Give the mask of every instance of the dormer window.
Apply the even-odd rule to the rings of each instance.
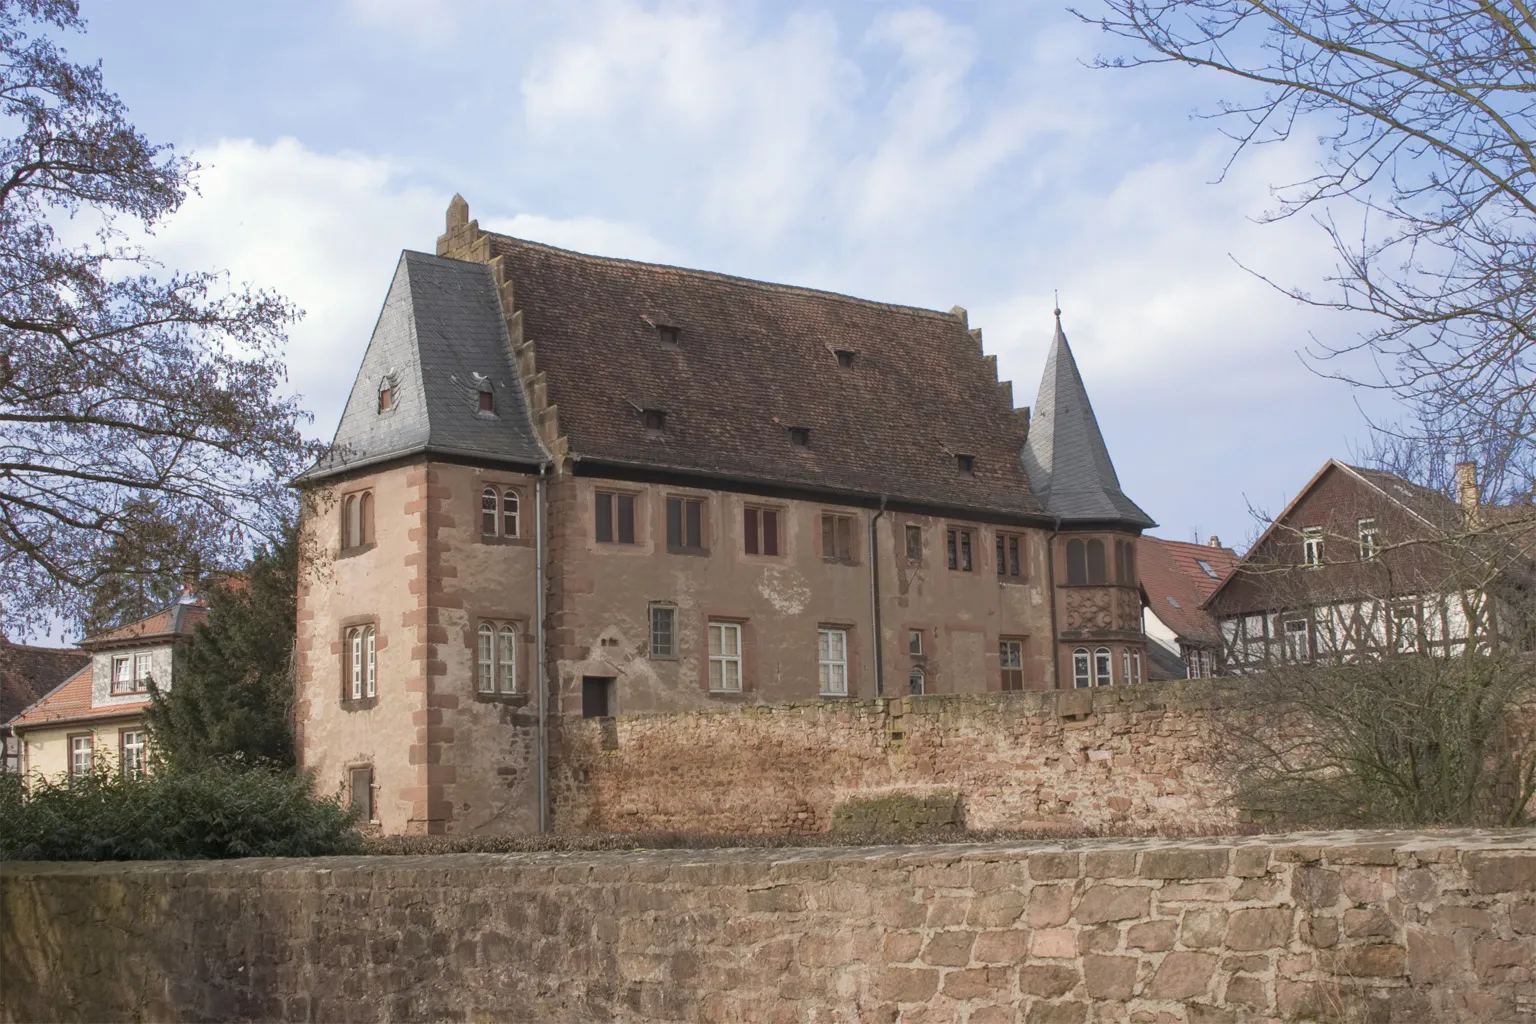
[[[478,412],[486,414],[494,414],[494,396],[492,391],[488,390],[482,390],[478,392]]]
[[[378,394],[378,402],[377,409],[380,414],[392,411],[395,406],[395,382],[392,376],[386,376],[380,382]]]
[[[643,409],[641,413],[644,426],[647,431],[655,434],[664,433],[666,426],[666,411],[657,409]]]
[[[970,454],[955,454],[956,470],[963,475],[974,475],[974,456]]]
[[[661,347],[665,349],[680,349],[680,329],[676,326],[661,324],[656,324],[656,330]]]
[[[844,370],[851,370],[855,362],[856,354],[853,350],[839,349],[834,352],[839,369]]]
[[[789,439],[791,444],[798,447],[809,447],[810,443],[810,429],[805,427],[792,427],[788,428]]]

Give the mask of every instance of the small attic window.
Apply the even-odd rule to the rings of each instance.
[[[1212,579],[1219,580],[1220,576],[1207,560],[1197,560],[1197,565]]]
[[[680,328],[672,325],[656,324],[656,330],[661,347],[665,349],[678,349],[680,345]]]
[[[970,454],[956,454],[955,459],[957,471],[963,475],[974,475],[974,456]]]
[[[392,411],[395,406],[395,391],[396,383],[393,375],[389,374],[381,378],[379,385],[377,410],[380,414]]]
[[[642,409],[642,420],[646,430],[653,433],[660,433],[665,431],[666,423],[666,411],[657,409]]]
[[[1181,605],[1175,598],[1170,595],[1166,595],[1166,599],[1171,606],[1177,609],[1181,609]]]
[[[810,429],[805,427],[788,427],[788,434],[791,445],[809,448],[811,434]]]
[[[494,394],[489,390],[482,390],[478,392],[478,411],[482,413],[494,413]]]
[[[853,368],[856,356],[856,354],[853,350],[843,349],[839,349],[834,352],[839,369],[844,370],[849,370]]]

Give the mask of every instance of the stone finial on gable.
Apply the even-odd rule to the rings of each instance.
[[[477,221],[470,220],[468,202],[456,192],[447,208],[445,220],[445,233],[437,239],[437,255],[450,258],[475,260],[483,263],[489,260],[488,248],[485,252],[474,252],[472,248],[481,235]]]

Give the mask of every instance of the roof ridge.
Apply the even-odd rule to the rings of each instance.
[[[46,647],[19,643],[0,637],[0,650],[6,649],[28,651],[37,653],[52,654],[56,653],[86,656],[86,652],[80,651],[76,646],[58,647]]]
[[[589,261],[651,268],[672,271],[718,281],[746,285],[768,291],[816,295],[888,310],[910,312],[950,321],[958,320],[954,313],[922,307],[865,298],[851,294],[806,286],[769,281],[697,268],[582,252],[532,240],[481,229],[484,235]],[[415,250],[404,250],[409,253],[419,252]]]
[[[1206,543],[1181,541],[1148,534],[1143,536],[1160,543],[1179,545],[1207,551],[1221,551],[1235,554],[1235,549],[1225,546],[1213,546]]]

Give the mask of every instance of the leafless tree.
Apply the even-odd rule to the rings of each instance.
[[[1234,141],[1233,160],[1249,147],[1316,132],[1327,155],[1313,176],[1277,187],[1273,219],[1309,211],[1330,237],[1339,260],[1321,297],[1294,283],[1281,289],[1313,305],[1374,314],[1377,326],[1350,345],[1319,343],[1313,354],[1325,360],[1351,353],[1369,354],[1380,375],[1352,375],[1352,384],[1388,390],[1408,404],[1403,422],[1375,424],[1388,443],[1415,449],[1415,457],[1479,461],[1490,500],[1529,492],[1535,472],[1532,352],[1536,290],[1536,9],[1522,0],[1105,0],[1081,18],[1138,45],[1136,53],[1100,59],[1102,67],[1173,63],[1227,74],[1238,98],[1209,111]],[[1350,379],[1355,360],[1327,364],[1331,374]]]
[[[146,576],[163,580],[241,562],[255,539],[275,537],[293,505],[282,484],[311,454],[298,429],[305,416],[293,399],[282,397],[284,333],[297,314],[281,297],[231,284],[220,273],[164,273],[127,232],[152,229],[181,206],[196,166],[138,133],[118,98],[103,85],[101,67],[72,63],[54,38],[83,27],[75,0],[0,0],[0,108],[9,137],[0,137],[0,581],[0,625],[25,628],[58,615],[80,617],[103,579]]]

